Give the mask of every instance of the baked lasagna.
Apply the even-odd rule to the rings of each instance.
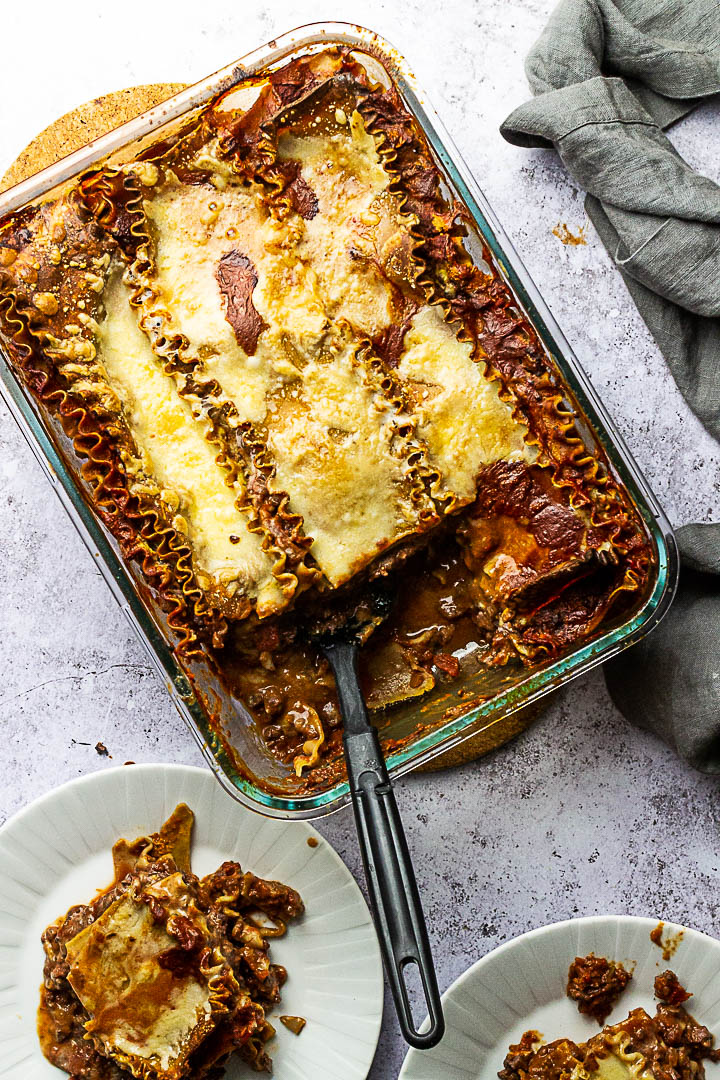
[[[553,660],[636,600],[646,585],[652,554],[642,523],[579,416],[562,379],[462,207],[451,195],[420,127],[376,60],[342,46],[295,59],[261,78],[241,80],[160,140],[131,149],[0,225],[0,333],[11,363],[61,432],[88,498],[163,616],[182,661],[203,653],[251,711],[268,751],[304,777],[335,766],[339,759],[338,708],[327,666],[297,629],[339,598],[359,597],[372,576],[388,577],[399,598],[394,613],[365,654],[364,685],[371,707],[388,707],[452,680],[470,663],[488,668]]]
[[[38,1023],[41,1045],[48,1060],[77,1080],[220,1080],[233,1053],[257,1071],[270,1071],[272,1065],[264,1045],[275,1032],[265,1015],[278,1001],[287,972],[269,960],[269,939],[283,933],[288,922],[303,913],[302,900],[294,890],[278,882],[261,880],[231,861],[201,880],[190,868],[191,811],[182,803],[158,833],[129,842],[120,839],[113,849],[115,882],[88,904],[73,907],[64,918],[47,928],[42,937],[46,957]]]
[[[714,1038],[707,1027],[697,1022],[686,1010],[683,1003],[691,997],[680,984],[672,971],[665,971],[655,978],[655,995],[659,1002],[653,1017],[643,1007],[632,1010],[625,1020],[604,1027],[599,1033],[580,1044],[564,1037],[546,1044],[539,1032],[526,1031],[519,1043],[511,1046],[499,1076],[500,1080],[705,1080],[705,1061],[717,1062],[719,1055],[714,1048]]]

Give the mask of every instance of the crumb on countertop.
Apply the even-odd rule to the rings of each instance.
[[[585,237],[586,227],[581,225],[577,235],[573,234],[565,223],[559,223],[551,232],[565,245],[574,246],[584,246],[587,242]]]

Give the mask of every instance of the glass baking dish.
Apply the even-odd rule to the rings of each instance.
[[[645,525],[654,549],[655,563],[648,587],[619,621],[603,624],[590,638],[557,661],[530,668],[510,667],[479,672],[433,691],[424,698],[399,704],[376,716],[391,773],[398,776],[427,762],[633,644],[657,625],[672,601],[678,573],[677,552],[670,525],[502,228],[402,57],[386,42],[368,30],[342,23],[318,23],[300,28],[278,38],[0,195],[0,217],[42,198],[100,160],[118,161],[185,121],[214,96],[249,78],[258,78],[283,62],[337,44],[352,46],[383,77],[393,82],[424,132],[452,194],[467,208],[472,226],[467,246],[477,254],[484,242],[561,375],[585,441],[603,450],[611,468],[627,491]],[[68,441],[23,387],[0,348],[0,388],[10,410],[169,691],[177,707],[224,787],[238,800],[256,811],[275,817],[313,818],[337,809],[349,802],[347,783],[333,779],[310,794],[299,792],[292,772],[269,757],[243,703],[231,697],[208,664],[181,662],[173,651],[173,640],[163,615],[144,589],[137,569],[123,561],[114,540],[94,514],[76,471],[71,468]]]

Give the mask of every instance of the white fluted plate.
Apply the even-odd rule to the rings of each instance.
[[[235,860],[259,876],[280,880],[300,891],[307,909],[304,917],[271,945],[272,958],[290,972],[278,1011],[270,1017],[278,1033],[268,1046],[273,1059],[275,1080],[365,1080],[373,1058],[381,1025],[383,997],[382,965],[377,939],[365,901],[350,872],[330,845],[306,823],[268,820],[244,808],[226,794],[209,771],[184,766],[155,764],[112,768],[73,781],[44,796],[19,813],[0,830],[0,1076],[5,1080],[59,1080],[67,1074],[47,1063],[40,1050],[35,1025],[44,956],[40,939],[43,929],[77,903],[86,902],[112,879],[111,845],[121,836],[131,838],[157,830],[179,802],[186,802],[196,814],[192,856],[194,872],[204,876],[226,860]],[[298,1037],[277,1021],[278,1014],[303,1015],[308,1024]],[[228,1080],[256,1076],[238,1061],[227,1069]],[[306,844],[310,836],[318,839],[317,848]]]
[[[591,953],[634,966],[633,978],[606,1022],[623,1020],[629,1010],[641,1006],[654,1014],[653,982],[657,973],[670,967],[693,995],[686,1008],[716,1035],[720,1046],[720,942],[701,933],[666,922],[663,937],[666,941],[683,933],[672,959],[664,961],[661,950],[650,941],[650,933],[657,925],[658,919],[621,916],[578,918],[542,927],[510,941],[484,957],[457,979],[443,996],[447,1030],[439,1046],[430,1051],[409,1051],[398,1080],[495,1080],[510,1044],[518,1042],[525,1030],[538,1030],[548,1042],[564,1036],[583,1042],[600,1029],[595,1021],[580,1015],[576,1004],[566,997],[567,972],[573,958]],[[706,1064],[707,1080],[720,1079],[720,1064]]]

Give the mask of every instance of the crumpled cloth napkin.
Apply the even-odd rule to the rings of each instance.
[[[720,185],[690,169],[662,131],[702,101],[720,93],[720,0],[562,0],[528,57],[525,68],[535,98],[514,111],[500,128],[505,139],[520,146],[554,147],[577,182],[588,192],[585,207],[669,366],[688,404],[714,436],[720,439]],[[677,533],[682,559],[680,592],[666,619],[647,639],[604,667],[611,697],[628,720],[661,736],[696,768],[720,773],[720,524],[686,526]]]

